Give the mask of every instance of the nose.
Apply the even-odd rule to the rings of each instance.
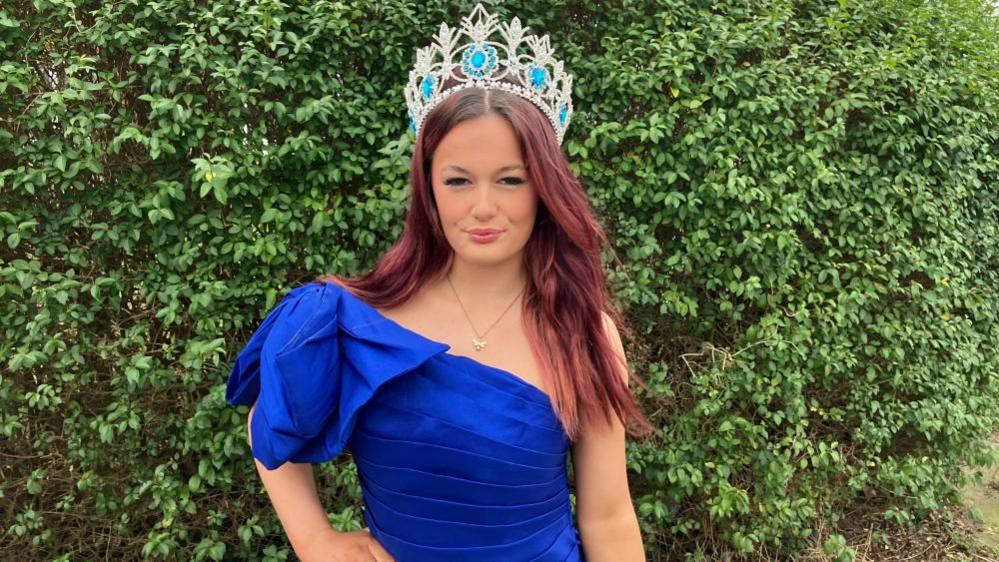
[[[472,211],[472,215],[480,220],[485,220],[492,216],[496,213],[496,204],[491,186],[487,185],[478,185]]]

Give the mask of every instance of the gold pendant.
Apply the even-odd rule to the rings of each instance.
[[[485,347],[487,342],[484,340],[476,338],[473,338],[473,341],[476,351],[478,351]]]

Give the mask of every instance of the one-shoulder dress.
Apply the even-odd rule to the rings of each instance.
[[[372,535],[398,562],[503,561],[584,561],[578,529],[573,519],[566,469],[569,440],[545,392],[512,373],[448,351],[451,346],[429,339],[399,324],[335,283],[315,281],[289,290],[263,320],[236,359],[226,386],[226,400],[231,406],[258,403],[250,422],[252,455],[270,470],[286,462],[319,463],[331,460],[348,447],[357,466],[364,504],[363,519]]]

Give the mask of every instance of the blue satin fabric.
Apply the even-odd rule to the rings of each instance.
[[[286,462],[319,463],[334,459],[346,447],[356,462],[363,493],[365,521],[371,533],[398,562],[501,561],[584,561],[579,535],[572,516],[566,470],[569,441],[544,391],[509,372],[448,352],[451,346],[429,339],[398,324],[333,282],[314,282],[291,289],[262,322],[236,360],[226,387],[226,401],[233,406],[258,404],[251,422],[252,455],[270,470]]]

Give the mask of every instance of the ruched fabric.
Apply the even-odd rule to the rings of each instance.
[[[554,412],[548,394],[514,374],[447,351],[451,347],[407,329],[332,282],[313,282],[290,290],[261,323],[235,361],[226,389],[226,401],[232,405],[257,405],[250,423],[252,455],[270,470],[286,462],[317,463],[333,460],[346,448],[357,465],[364,503],[363,518],[371,533],[397,561],[545,561],[560,562],[584,560],[572,514],[566,471],[569,440]]]

